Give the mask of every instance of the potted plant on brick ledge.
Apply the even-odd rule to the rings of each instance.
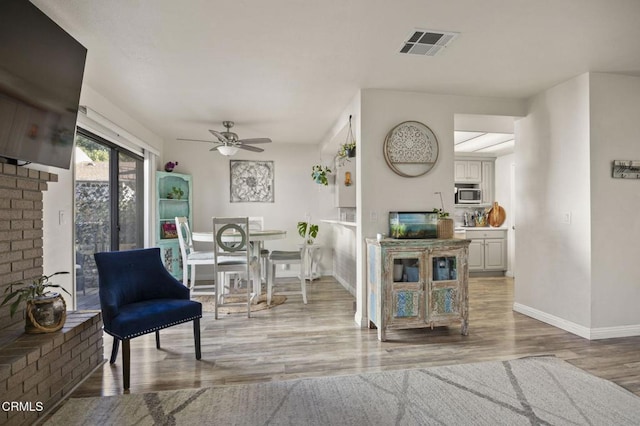
[[[26,301],[26,314],[25,333],[34,334],[52,332],[60,330],[64,325],[66,318],[66,305],[61,295],[56,292],[46,291],[47,288],[58,288],[70,295],[68,291],[59,285],[50,283],[50,278],[57,275],[68,274],[68,272],[57,272],[51,275],[42,275],[33,279],[31,283],[17,282],[11,283],[5,291],[5,296],[0,306],[3,306],[11,302],[10,309],[11,318],[15,315],[21,302]],[[22,287],[15,288],[17,285]]]

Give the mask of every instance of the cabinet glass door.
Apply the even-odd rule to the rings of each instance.
[[[391,316],[390,321],[404,322],[419,321],[424,317],[423,299],[424,289],[424,270],[423,254],[419,252],[407,252],[403,253],[393,253],[388,264],[392,267],[390,271],[391,277],[391,305],[390,310]]]
[[[430,277],[430,316],[432,319],[441,316],[458,315],[460,311],[458,260],[457,255],[440,255],[431,257],[430,266],[431,266]]]

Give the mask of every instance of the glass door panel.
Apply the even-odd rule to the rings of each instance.
[[[78,309],[92,309],[99,308],[99,301],[97,296],[98,280],[97,270],[93,256],[96,252],[111,250],[111,209],[110,166],[110,149],[79,133],[76,137],[75,190],[75,215],[76,303]]]
[[[137,248],[141,248],[141,243],[143,239],[143,221],[142,194],[143,190],[142,181],[143,183],[142,174],[143,165],[142,161],[123,152],[118,152],[118,217],[118,250],[128,250]]]
[[[458,264],[458,255],[451,253],[443,253],[440,255],[431,257],[430,262],[431,269],[430,274],[429,295],[430,293],[430,319],[436,319],[459,314],[460,310],[460,304]]]
[[[75,173],[75,192],[76,308],[80,310],[85,309],[99,309],[98,286],[98,275],[93,255],[97,252],[123,250],[143,247],[143,159],[82,129],[78,129],[76,136]]]

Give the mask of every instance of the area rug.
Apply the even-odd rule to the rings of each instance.
[[[272,308],[283,303],[288,299],[283,295],[272,295],[271,305],[267,305],[267,298],[266,294],[262,294],[258,298],[251,306],[251,312],[254,312]],[[193,299],[202,303],[203,311],[208,312],[214,312],[214,296],[194,296]],[[219,314],[246,313],[246,305],[224,306],[220,305],[218,309]],[[224,298],[226,303],[238,303],[246,301],[246,294],[241,295],[228,295]]]
[[[614,425],[637,425],[640,418],[640,398],[611,382],[598,378],[554,357],[536,357],[500,362],[490,362],[407,370],[240,385],[95,398],[70,399],[48,420],[47,425],[347,425]]]

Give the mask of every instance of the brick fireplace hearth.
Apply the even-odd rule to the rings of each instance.
[[[0,402],[2,406],[0,413],[0,424],[29,424],[50,409],[96,368],[104,362],[103,355],[102,320],[99,312],[69,312],[64,329],[57,332],[40,335],[24,335],[24,308],[11,319],[8,305],[0,309]],[[0,297],[11,282],[28,281],[43,274],[43,193],[51,182],[57,182],[57,175],[33,169],[0,163]],[[22,403],[20,410],[4,410],[11,407],[4,402]]]

